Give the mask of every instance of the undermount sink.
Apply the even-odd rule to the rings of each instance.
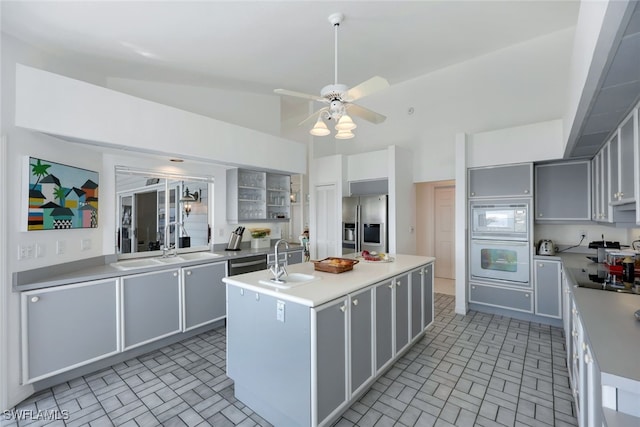
[[[293,273],[282,277],[281,280],[282,283],[275,282],[271,279],[264,280],[260,280],[258,283],[271,286],[282,289],[287,289],[301,285],[310,283],[321,279],[321,277],[302,273]]]
[[[120,261],[110,264],[112,267],[122,270],[128,270],[148,267],[152,266],[156,266],[161,263],[154,258],[145,258],[141,259],[135,259]]]
[[[182,260],[188,261],[206,259],[211,259],[221,257],[222,255],[217,254],[209,252],[192,252],[190,253],[183,253],[178,255],[178,257],[184,259]]]

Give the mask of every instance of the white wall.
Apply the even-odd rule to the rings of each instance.
[[[413,156],[411,152],[403,147],[391,146],[388,150],[389,200],[389,249],[390,253],[411,254],[416,254],[416,195],[413,180],[412,160]]]

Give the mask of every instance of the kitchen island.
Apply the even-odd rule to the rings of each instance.
[[[398,254],[392,262],[360,262],[350,271],[338,274],[315,271],[313,263],[305,263],[287,267],[289,276],[307,277],[308,281],[283,288],[264,283],[271,277],[267,270],[222,279],[227,285],[227,374],[234,382],[236,397],[273,425],[319,426],[330,425],[385,371],[420,338],[433,320],[433,258]]]

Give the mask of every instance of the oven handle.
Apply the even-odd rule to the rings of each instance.
[[[262,260],[258,260],[260,261],[243,262],[237,263],[231,263],[230,266],[232,268],[238,268],[252,266],[263,264],[266,262]]]
[[[482,240],[474,239],[471,243],[486,245],[503,246],[507,245],[512,246],[528,246],[529,244],[528,242],[522,241],[506,241],[486,240]]]

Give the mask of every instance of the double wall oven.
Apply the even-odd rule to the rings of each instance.
[[[486,200],[472,202],[470,206],[470,276],[471,280],[495,282],[520,286],[528,286],[530,281],[530,263],[531,255],[530,232],[530,199],[503,199],[490,201]]]

